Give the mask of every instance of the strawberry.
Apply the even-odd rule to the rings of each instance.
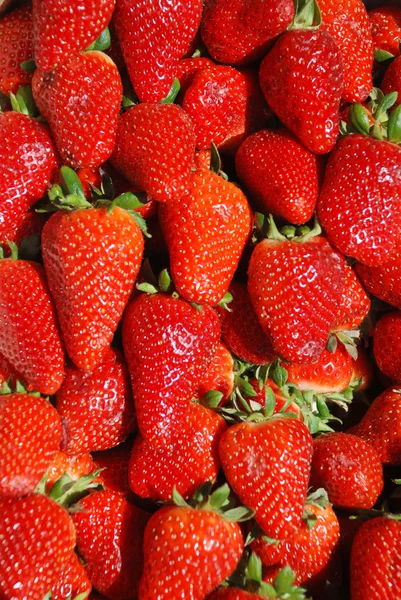
[[[389,387],[377,397],[370,406],[359,424],[352,428],[352,433],[374,447],[378,454],[382,463],[398,465],[401,464],[401,392],[396,388]]]
[[[289,0],[283,0],[278,3],[268,0],[262,2],[239,0],[206,0],[203,14],[201,30],[202,39],[213,59],[219,62],[231,64],[245,64],[256,60],[264,55],[274,39],[286,29],[294,17],[294,4]]]
[[[239,357],[242,361],[251,363],[257,365],[271,362],[276,358],[269,339],[262,329],[255,312],[250,298],[248,292],[246,284],[233,280],[230,285],[228,290],[233,298],[229,305],[229,311],[222,307],[218,307],[217,309],[221,322],[221,332],[223,340],[233,354]]]
[[[89,168],[98,166],[109,158],[114,146],[117,126],[117,121],[122,95],[122,84],[117,68],[110,58],[102,52],[92,51],[74,56],[49,74],[43,69],[36,69],[32,82],[33,95],[39,109],[49,124],[58,149],[64,162],[73,167]],[[68,100],[74,97],[74,103]]]
[[[232,183],[225,180],[212,171],[200,170],[192,174],[188,191],[175,201],[159,208],[159,218],[170,256],[171,275],[178,293],[191,302],[214,305],[221,301],[227,292],[242,253],[252,229],[252,214],[245,195]]]
[[[253,541],[251,545],[252,550],[259,556],[264,566],[263,573],[263,581],[272,582],[280,569],[288,564],[295,573],[295,585],[304,584],[318,577],[325,568],[337,546],[339,540],[340,528],[337,518],[330,504],[323,498],[314,499],[314,494],[306,499],[303,519],[298,529],[288,538],[277,543],[262,536]]]
[[[210,499],[205,499],[194,506],[186,505],[185,501],[176,493],[175,497],[179,505],[165,506],[161,508],[150,518],[145,530],[144,539],[144,567],[139,590],[139,599],[144,600],[166,600],[175,597],[178,589],[181,596],[187,600],[201,600],[235,570],[243,550],[243,540],[239,524],[235,520],[235,510],[222,513],[222,506],[227,500],[230,488],[226,485],[214,492]]]
[[[146,441],[139,436],[135,439],[129,465],[129,483],[133,492],[143,498],[148,498],[156,502],[170,500],[174,486],[185,499],[192,496],[200,485],[208,481],[215,483],[219,471],[220,463],[218,453],[218,445],[221,437],[226,428],[225,422],[220,415],[198,404],[192,404],[186,419],[177,434],[163,444],[157,444],[154,440]]]
[[[34,204],[45,192],[54,175],[57,165],[57,159],[54,144],[46,127],[29,116],[16,112],[0,113],[0,231],[0,242],[15,241],[25,221],[28,208]]]
[[[397,310],[384,314],[376,324],[373,334],[373,347],[374,357],[379,368],[384,374],[395,382],[401,382],[401,311]]]
[[[91,494],[79,501],[82,510],[74,513],[73,518],[76,530],[78,551],[84,559],[88,576],[93,586],[108,598],[127,600],[136,597],[142,569],[142,543],[144,530],[148,517],[142,510],[131,504],[120,495],[109,491],[99,491]]]
[[[234,382],[234,361],[232,355],[224,344],[220,342],[217,347],[216,351],[209,366],[207,373],[197,390],[196,397],[201,398],[211,391],[217,391],[221,396],[219,404],[224,404],[227,400],[233,390]]]
[[[92,586],[85,569],[75,552],[73,552],[66,567],[61,575],[59,581],[52,587],[51,594],[51,600],[64,600],[67,598],[75,598],[78,596],[83,600],[88,597],[92,589]]]
[[[195,56],[197,57],[185,58],[179,61],[176,66],[175,75],[180,84],[180,96],[183,97],[188,88],[192,83],[195,76],[198,72],[210,67],[214,67],[214,62],[210,58],[199,56]]]
[[[28,85],[31,80],[31,74],[24,70],[20,64],[31,59],[33,50],[32,37],[32,9],[31,4],[12,11],[0,19],[0,92],[7,95],[11,92],[16,94],[20,86]]]
[[[200,71],[195,75],[191,84],[186,91],[182,104],[183,108],[192,118],[196,134],[196,144],[199,149],[208,149],[213,142],[221,151],[235,153],[242,141],[251,133],[266,124],[268,114],[268,110],[258,82],[257,72],[249,70],[240,71],[228,66],[216,65]]]
[[[134,90],[140,101],[145,102],[157,103],[167,96],[174,80],[176,67],[179,60],[184,57],[199,26],[202,10],[202,0],[179,0],[173,4],[164,1],[161,6],[159,0],[140,0],[133,3],[129,0],[117,0],[114,20],[122,51]]]
[[[67,455],[66,452],[59,450],[46,471],[46,491],[48,492],[55,483],[66,473],[72,481],[76,481],[81,477],[92,473],[99,467],[94,462],[90,454],[89,453],[72,456]]]
[[[144,242],[142,234],[134,219],[127,211],[116,206],[111,210],[104,208],[79,209],[71,212],[58,212],[51,217],[44,227],[42,237],[42,252],[50,289],[54,298],[67,351],[74,364],[81,369],[91,371],[100,363],[109,346],[134,284],[141,262]]]
[[[128,467],[131,453],[132,441],[128,440],[127,442],[108,450],[93,453],[93,459],[96,469],[102,469],[98,477],[106,490],[112,491],[128,497],[130,493],[130,489],[128,479]]]
[[[401,57],[397,56],[393,62],[388,66],[386,70],[381,84],[381,88],[384,94],[388,94],[396,92],[398,95],[396,100],[393,106],[397,106],[401,104]]]
[[[383,488],[383,475],[381,461],[375,449],[370,445],[354,435],[340,432],[321,435],[313,441],[313,453],[310,484],[315,488],[323,488],[327,491],[330,502],[336,506],[354,508],[371,508],[376,502]]]
[[[185,423],[190,407],[190,401],[202,380],[213,357],[220,337],[220,325],[216,313],[210,308],[206,306],[200,311],[185,300],[162,293],[142,294],[135,298],[126,310],[123,323],[123,345],[132,383],[138,426],[143,438],[148,441],[155,436],[161,441],[166,440]]]
[[[371,27],[374,48],[375,52],[379,51],[383,51],[394,56],[400,55],[401,31],[401,7],[394,5],[385,6],[383,5],[369,11],[368,15]]]
[[[222,435],[219,446],[220,460],[228,482],[241,501],[255,511],[255,519],[266,535],[273,538],[284,539],[291,535],[301,525],[304,502],[306,497],[312,453],[312,438],[306,426],[299,419],[283,416],[279,413],[263,421],[263,414],[259,423],[256,419],[233,425]]]
[[[353,361],[353,370],[352,375],[351,382],[359,381],[358,387],[358,391],[362,391],[370,388],[373,380],[373,364],[369,354],[368,354],[367,350],[362,347],[358,347],[358,355],[357,359]]]
[[[335,322],[331,331],[351,330],[359,326],[370,311],[370,299],[352,267],[345,262],[344,269],[344,285],[342,297],[337,312]]]
[[[191,119],[180,107],[172,104],[139,104],[134,106],[121,115],[118,124],[116,143],[111,159],[113,166],[123,174],[138,190],[145,191],[159,202],[165,202],[180,198],[185,192],[189,184],[190,172],[193,164],[195,147],[195,135]]]
[[[46,399],[25,394],[13,394],[0,396],[0,426],[2,433],[0,447],[0,496],[23,496],[33,492],[58,452],[61,440],[61,422],[58,413]]]
[[[342,100],[349,102],[361,102],[367,98],[373,87],[372,77],[373,57],[373,48],[371,28],[366,8],[362,0],[319,0],[319,5],[322,21],[320,29],[329,33],[335,41],[341,53],[344,70],[344,81],[342,93]]]
[[[260,69],[260,84],[268,104],[280,119],[299,139],[310,150],[318,154],[323,154],[332,150],[339,134],[339,107],[343,84],[343,66],[340,52],[334,40],[326,31],[299,29],[284,33],[263,60]]]
[[[61,386],[64,376],[64,353],[58,326],[55,308],[47,284],[43,267],[39,264],[31,261],[17,260],[13,257],[0,260],[0,309],[2,316],[0,323],[0,352],[18,373],[28,388],[44,394],[54,394]]]
[[[57,393],[56,400],[56,405],[63,422],[63,438],[62,449],[71,455],[106,449],[117,445],[122,442],[135,427],[135,416],[128,372],[120,352],[110,348],[105,353],[101,362],[90,372],[82,371],[74,367],[66,369],[66,374],[63,384]]]
[[[255,311],[264,330],[271,339],[275,352],[287,360],[299,363],[316,362],[324,350],[342,293],[344,274],[344,259],[332,249],[327,240],[322,235],[312,235],[320,232],[320,227],[300,237],[288,240],[278,232],[271,218],[270,223],[270,239],[265,239],[256,245],[251,257],[248,270],[248,289]]]
[[[324,349],[317,362],[309,364],[302,364],[294,363],[285,365],[288,375],[288,381],[297,385],[300,390],[312,390],[319,393],[338,392],[342,392],[350,385],[353,368],[353,362],[351,357],[343,346],[338,346],[334,352],[330,352]]]
[[[401,183],[398,175],[401,156],[401,148],[390,141],[374,139],[357,133],[345,136],[337,144],[329,159],[318,204],[318,213],[320,221],[330,241],[343,253],[369,266],[377,266],[389,260],[395,248],[399,228],[401,227],[401,214],[398,203],[398,198],[401,191]],[[386,176],[383,180],[383,168],[386,172]]]
[[[82,51],[95,41],[109,23],[115,4],[114,0],[103,0],[99,3],[95,0],[75,0],[66,7],[58,0],[33,0],[33,9],[34,56],[37,66],[47,72],[65,62],[72,56]],[[60,36],[54,33],[60,31]]]
[[[380,517],[365,522],[356,534],[352,547],[351,555],[350,574],[351,600],[361,600],[371,597],[394,599],[401,596],[401,567],[399,550],[401,539],[401,522],[385,517]]]
[[[67,511],[60,505],[43,495],[35,494],[19,498],[10,498],[0,497],[0,509],[2,517],[0,525],[0,533],[2,541],[0,548],[0,596],[6,600],[24,600],[28,598],[43,598],[59,580],[61,575],[69,562],[75,545],[75,528]]]

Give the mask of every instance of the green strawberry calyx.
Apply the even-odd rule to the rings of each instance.
[[[300,226],[288,225],[290,224],[284,225],[279,229],[272,214],[266,215],[259,213],[255,213],[254,222],[254,227],[255,231],[254,236],[254,240],[256,243],[262,239],[266,238],[272,240],[283,242],[290,242],[305,243],[314,237],[320,235],[323,231],[315,213],[313,222],[310,226],[306,224]]]
[[[288,30],[297,29],[317,29],[323,23],[319,6],[316,0],[294,0],[295,15],[293,20],[288,27]]]
[[[374,88],[369,96],[369,100],[365,105],[357,103],[350,106],[348,110],[348,123],[342,121],[341,126],[341,133],[344,135],[356,133],[379,140],[385,140],[397,144],[401,144],[401,104],[393,109],[398,97],[398,93],[394,92],[384,95],[380,89]]]
[[[94,491],[100,491],[104,489],[98,478],[99,475],[103,469],[97,469],[92,473],[84,475],[75,480],[65,473],[51,486],[50,490],[46,491],[48,475],[47,472],[38,484],[35,493],[44,494],[65,508],[70,512],[76,512],[82,509],[78,502],[90,493]]]

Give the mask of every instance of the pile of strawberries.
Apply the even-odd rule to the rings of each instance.
[[[0,600],[255,600],[259,598],[331,600],[398,600],[401,596],[400,462],[401,458],[401,5],[367,6],[359,0],[61,0],[0,2]]]

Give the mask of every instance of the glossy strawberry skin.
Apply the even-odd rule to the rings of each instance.
[[[325,347],[343,289],[344,267],[344,259],[332,249],[327,240],[321,236],[316,236],[305,242],[280,241],[265,239],[256,246],[252,254],[248,270],[248,290],[256,313],[263,329],[270,336],[275,353],[290,361],[300,363],[310,363],[318,360]]]
[[[207,597],[207,600],[260,600],[261,596],[258,594],[254,594],[238,588],[230,587],[222,587]]]
[[[58,582],[59,578],[69,561],[75,545],[75,529],[67,511],[57,503],[43,495],[34,494],[20,498],[8,498],[0,497],[0,508],[2,516],[0,527],[2,542],[0,549],[0,596],[7,600],[15,599],[20,600],[27,598],[41,598]]]
[[[283,34],[263,60],[260,69],[260,83],[268,104],[280,119],[299,139],[310,150],[318,154],[323,154],[332,150],[339,134],[339,108],[343,82],[343,68],[340,52],[332,37],[324,31],[316,30],[292,30]]]
[[[144,543],[144,567],[138,596],[142,600],[166,600],[173,597],[178,586],[181,594],[187,600],[201,600],[235,570],[243,549],[243,539],[238,523],[225,521],[222,516],[209,510],[199,510],[185,507],[165,506],[157,511],[150,519],[145,530]]]
[[[388,66],[384,75],[381,85],[382,90],[385,95],[396,92],[398,95],[394,106],[398,106],[401,102],[401,57],[397,56],[393,62]]]
[[[143,534],[148,518],[142,510],[131,504],[120,495],[110,491],[102,491],[91,494],[80,501],[81,511],[74,513],[73,518],[76,529],[78,550],[85,560],[87,574],[94,587],[107,597],[119,600],[126,600],[136,597],[143,561],[142,548]]]
[[[217,347],[216,351],[209,366],[207,373],[197,391],[196,396],[197,398],[201,398],[210,391],[214,390],[219,392],[223,395],[220,401],[220,405],[224,404],[228,399],[234,387],[234,361],[232,355],[224,344],[220,342]]]
[[[44,475],[59,449],[61,438],[61,421],[57,412],[49,402],[41,397],[34,397],[27,394],[0,395],[0,427],[2,431],[0,446],[0,496],[16,497],[33,493],[37,485]]]
[[[329,160],[318,204],[318,217],[330,241],[344,254],[355,258],[364,264],[371,266],[377,266],[389,260],[395,247],[398,231],[401,225],[401,212],[399,208],[398,199],[400,193],[399,168],[401,157],[401,150],[397,145],[384,141],[372,139],[358,134],[353,134],[340,139]],[[382,176],[385,167],[386,177]]]
[[[401,8],[396,5],[383,6],[383,5],[369,11],[368,15],[371,27],[374,49],[378,49],[386,51],[395,56],[400,55],[401,29]]]
[[[248,137],[241,145],[236,155],[236,169],[239,178],[249,192],[249,196],[263,214],[271,213],[295,224],[303,224],[310,220],[313,214],[318,197],[319,187],[319,158],[299,142],[294,135],[285,129],[276,131],[268,130],[260,131]]]
[[[198,72],[210,67],[213,67],[215,63],[207,57],[198,56],[198,57],[185,58],[179,61],[177,64],[175,72],[175,76],[178,80],[180,84],[180,96],[183,97],[188,88],[192,83],[195,76]]]
[[[321,30],[328,32],[333,38],[340,49],[344,70],[344,85],[342,93],[342,99],[347,102],[361,102],[367,98],[373,87],[372,77],[373,57],[373,46],[371,29],[366,8],[362,0],[321,0],[319,4],[322,20]]]
[[[0,325],[0,352],[20,375],[30,390],[34,390],[44,394],[53,394],[60,388],[64,375],[64,353],[54,305],[46,280],[42,265],[30,261],[3,259],[0,263],[0,311],[3,316]]]
[[[329,504],[325,508],[312,504],[306,503],[305,510],[316,517],[316,521],[310,530],[304,520],[298,529],[287,539],[280,541],[277,545],[269,543],[262,538],[257,538],[251,545],[252,550],[260,557],[265,568],[263,575],[264,581],[272,582],[278,571],[288,564],[295,573],[295,585],[305,584],[318,575],[326,566],[339,541],[340,529],[336,515]]]
[[[302,390],[313,390],[320,393],[337,392],[342,392],[348,387],[351,381],[353,366],[352,358],[343,346],[338,345],[334,352],[330,352],[324,349],[317,362],[305,365],[294,363],[284,365],[288,373],[288,382],[294,383]]]
[[[153,197],[156,201],[163,202],[180,199],[188,187],[191,168],[193,164],[195,148],[195,135],[191,119],[179,106],[171,104],[148,104],[144,103],[132,107],[119,118],[116,143],[111,159],[113,166],[118,170],[140,191],[145,191]]]
[[[53,215],[45,225],[42,237],[42,253],[50,289],[54,298],[66,348],[71,359],[78,368],[91,371],[99,364],[108,348],[131,292],[141,263],[144,243],[142,233],[133,218],[125,211],[117,207],[108,214],[106,209],[82,209],[67,213],[60,212]]]
[[[15,241],[25,221],[28,208],[43,196],[56,171],[57,165],[57,158],[54,144],[46,127],[29,116],[14,112],[0,113],[0,199],[0,242]]]
[[[373,334],[373,351],[376,362],[380,370],[391,379],[395,382],[401,382],[401,363],[400,359],[401,343],[401,311],[392,311],[392,312],[384,314],[376,324]]]
[[[269,0],[263,2],[238,0],[206,0],[204,8],[201,31],[202,39],[212,57],[218,62],[234,65],[240,65],[255,61],[264,55],[274,39],[288,27],[294,17],[294,6],[289,0],[282,0],[273,2]]]
[[[190,405],[190,401],[204,376],[215,352],[220,336],[220,324],[216,313],[210,308],[205,306],[201,312],[183,299],[159,293],[153,295],[141,294],[128,307],[125,313],[123,324],[123,345],[132,383],[138,426],[143,439],[151,439],[154,435],[161,441],[169,438],[186,420]]]
[[[49,124],[58,149],[65,163],[74,168],[86,168],[99,166],[108,159],[112,152],[115,142],[118,116],[122,97],[122,82],[116,66],[104,53],[92,51],[75,56],[49,74],[42,69],[36,69],[32,82],[32,89],[35,101],[40,111]],[[69,101],[71,97],[75,98],[73,103]]]
[[[131,452],[132,444],[132,440],[128,440],[120,445],[108,450],[93,453],[93,459],[96,469],[103,469],[99,476],[100,480],[105,489],[120,494],[125,497],[130,496],[130,490],[128,478],[128,468]]]
[[[184,110],[191,116],[196,134],[196,144],[198,149],[209,149],[213,142],[222,152],[235,153],[241,143],[247,136],[265,125],[270,112],[267,106],[258,82],[257,71],[249,70],[239,71],[229,66],[217,65],[202,70],[196,74],[184,97],[182,105]]]
[[[69,454],[77,454],[108,449],[121,443],[134,430],[136,422],[130,383],[128,371],[120,352],[110,348],[105,354],[101,362],[90,372],[85,372],[73,367],[66,369],[66,375],[63,384],[57,393],[56,400],[57,409],[63,420],[63,441],[62,448]]]
[[[73,552],[67,565],[60,577],[59,581],[52,587],[51,594],[51,598],[54,600],[65,600],[65,598],[75,598],[80,594],[86,594],[83,598],[88,597],[92,589],[92,586],[85,569],[75,552]]]
[[[0,19],[0,92],[7,95],[11,92],[15,94],[20,86],[27,85],[31,82],[31,74],[21,68],[21,63],[28,60],[32,57],[32,11],[31,4],[15,10]]]
[[[306,426],[296,418],[285,418],[277,415],[270,420],[258,423],[245,422],[229,427],[220,440],[219,451],[221,463],[228,482],[243,504],[255,511],[255,519],[267,536],[277,539],[285,539],[301,526],[303,508],[306,497],[312,453],[312,438]]]
[[[48,467],[46,472],[47,476],[46,483],[46,492],[48,492],[58,479],[60,479],[66,472],[72,480],[77,481],[81,476],[93,473],[98,468],[95,464],[90,454],[88,453],[76,455],[68,455],[63,451],[59,450]]]
[[[199,170],[192,175],[187,193],[176,201],[162,207],[159,212],[160,223],[170,255],[170,268],[173,281],[179,294],[189,301],[204,304],[216,305],[223,297],[227,291],[243,251],[252,229],[252,214],[245,195],[233,184],[224,180],[211,171]]]
[[[202,0],[180,0],[173,5],[165,0],[140,0],[134,3],[129,0],[117,0],[114,17],[115,25],[123,54],[134,90],[141,102],[157,103],[167,96],[175,76],[175,69],[179,59],[184,57],[199,26],[202,10]]]
[[[371,305],[370,299],[355,272],[354,268],[345,263],[344,278],[344,286],[341,301],[336,316],[335,322],[333,326],[332,331],[350,330],[358,327],[369,313]]]
[[[140,497],[151,499],[156,502],[165,501],[171,501],[174,485],[183,498],[190,498],[200,485],[208,481],[216,482],[220,464],[218,453],[218,446],[221,436],[226,429],[226,424],[222,417],[213,411],[194,403],[190,408],[187,419],[178,433],[164,444],[158,444],[153,441],[146,441],[139,436],[134,440],[129,467],[129,481],[132,491]]]
[[[383,475],[381,461],[374,448],[362,440],[351,434],[337,432],[322,435],[314,439],[314,448],[313,453],[310,484],[315,488],[324,488],[328,493],[329,501],[336,506],[354,508],[372,508],[376,502],[383,488]]]
[[[66,6],[59,0],[34,0],[33,7],[34,58],[37,66],[45,71],[50,71],[68,60],[70,56],[75,55],[84,50],[93,42],[94,42],[109,23],[115,4],[114,0],[76,0]],[[67,28],[74,32],[70,35],[59,35],[59,32],[65,32]]]
[[[356,534],[351,551],[350,575],[351,595],[352,600],[363,600],[369,596],[386,598],[395,598],[401,596],[401,569],[399,551],[401,540],[401,522],[384,517],[380,517],[365,522]]]

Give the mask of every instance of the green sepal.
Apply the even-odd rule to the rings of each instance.
[[[278,573],[274,580],[274,587],[277,593],[282,595],[288,592],[288,591],[292,586],[295,580],[295,576],[292,570],[289,566],[286,566]]]
[[[249,520],[254,517],[255,512],[251,509],[247,507],[238,507],[227,510],[222,515],[226,521],[231,522],[245,522]]]
[[[215,490],[211,495],[209,499],[209,505],[212,510],[217,511],[228,503],[229,498],[230,494],[230,490],[229,485],[225,484]]]
[[[371,125],[370,124],[369,118],[364,107],[360,104],[353,104],[349,109],[349,118],[352,124],[358,132],[364,135],[368,136],[369,134]]]
[[[172,492],[172,500],[174,504],[175,505],[181,507],[188,507],[189,505],[178,491],[175,485],[174,486]]]
[[[217,390],[209,390],[199,401],[200,404],[206,408],[215,409],[219,406],[221,401],[223,397],[223,393]]]
[[[37,67],[36,62],[33,60],[35,59],[30,59],[26,61],[23,61],[20,65],[21,69],[25,71],[26,72],[33,74]]]
[[[148,238],[148,239],[152,237],[150,233],[148,232],[147,227],[146,221],[138,212],[129,210],[130,211],[127,211],[135,221],[143,235]]]
[[[111,39],[110,32],[108,27],[106,27],[95,41],[86,48],[86,51],[105,51],[110,47],[111,43]]]
[[[383,115],[385,115],[389,109],[393,107],[398,97],[398,92],[391,92],[383,97],[380,101],[375,111],[375,119],[381,123],[383,119]],[[386,118],[385,120],[387,120],[387,116]]]
[[[10,93],[10,100],[12,108],[15,112],[19,112],[26,115],[33,117],[37,116],[39,113],[33,98],[31,86],[20,86],[16,94]]]
[[[273,382],[281,389],[286,383],[288,379],[288,372],[285,368],[281,366],[279,359],[276,359],[272,364],[269,371],[269,375]]]
[[[295,10],[295,15],[291,24],[289,25],[288,30],[295,29],[313,29],[317,28],[321,25],[322,19],[319,6],[316,0],[294,0]]]
[[[401,103],[393,110],[389,118],[387,127],[388,141],[398,144],[401,143]]]
[[[211,171],[219,175],[221,171],[221,165],[222,167],[221,158],[218,149],[214,142],[212,142],[211,145],[211,150],[210,169]]]
[[[61,167],[60,172],[62,180],[62,184],[63,190],[66,194],[71,195],[77,196],[81,198],[86,202],[86,198],[83,189],[82,184],[76,172],[71,168],[65,165]]]
[[[254,521],[251,528],[248,533],[244,545],[246,546],[250,545],[253,541],[257,539],[262,538],[264,542],[270,545],[271,544],[275,546],[279,545],[279,540],[270,537],[265,534],[263,530],[256,521]]]
[[[168,269],[164,269],[160,272],[158,280],[158,285],[161,292],[168,294],[172,292],[174,287],[173,284],[171,277],[169,273]]]
[[[181,88],[179,80],[176,77],[173,81],[172,85],[169,92],[168,92],[167,96],[160,101],[161,104],[173,104]]]
[[[122,112],[124,112],[136,105],[135,101],[133,100],[127,96],[122,96],[122,100],[121,104]]]
[[[144,283],[136,284],[136,288],[140,291],[149,294],[155,294],[159,292],[159,289],[153,285],[147,282],[142,282]]]
[[[42,600],[51,600],[52,594],[50,590],[48,593],[46,593]]]
[[[54,483],[48,494],[49,497],[61,505],[68,509],[73,509],[78,502],[92,491],[100,491],[104,489],[101,483],[95,481],[95,480],[103,469],[98,469],[92,473],[84,475],[75,481],[66,473]]]
[[[374,52],[374,59],[379,63],[384,63],[393,59],[394,59],[394,55],[382,49],[376,49]]]
[[[231,312],[231,308],[228,306],[231,301],[232,303],[233,298],[232,294],[229,292],[228,291],[218,303],[218,307],[219,306],[230,312]]]
[[[113,200],[111,202],[106,213],[110,213],[115,207],[119,207],[124,209],[128,211],[133,211],[137,208],[143,207],[143,204],[136,195],[131,192],[124,192]]]
[[[6,258],[9,260],[18,260],[19,256],[19,252],[18,247],[14,242],[8,241],[4,243],[9,247],[11,253],[9,257]],[[2,246],[0,244],[0,259],[4,259],[4,251]]]

